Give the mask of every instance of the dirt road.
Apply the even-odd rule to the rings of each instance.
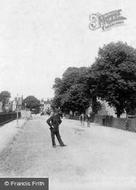
[[[62,189],[71,190],[75,189],[82,190],[98,189],[129,189],[135,187],[136,183],[136,134],[116,129],[113,129],[92,124],[90,127],[80,125],[79,121],[68,120],[64,119],[60,127],[60,131],[63,141],[68,146],[64,147],[57,146],[56,148],[52,148],[49,128],[46,123],[47,117],[43,116],[42,117],[38,117],[28,121],[19,131],[16,135],[13,140],[8,146],[0,155],[0,177],[8,176],[11,177],[49,177],[50,183],[50,190],[55,190]]]

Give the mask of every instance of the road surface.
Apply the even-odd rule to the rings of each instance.
[[[77,190],[108,189],[132,189],[136,187],[136,134],[122,130],[99,126],[95,124],[91,124],[90,127],[85,126],[81,126],[80,122],[71,120],[64,119],[60,127],[60,132],[63,140],[67,147],[60,147],[58,144],[56,148],[52,148],[49,128],[46,123],[47,116],[40,116],[34,118],[23,125],[18,131],[10,143],[0,154],[0,177],[49,177],[50,185],[50,190]]]

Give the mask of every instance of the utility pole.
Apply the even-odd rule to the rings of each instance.
[[[16,105],[17,118],[17,128],[18,126],[18,120],[19,116],[18,109],[18,95],[17,93]]]

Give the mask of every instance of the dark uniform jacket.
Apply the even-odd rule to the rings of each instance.
[[[62,122],[59,114],[56,114],[52,115],[48,120],[47,118],[47,123],[50,127],[50,129],[53,129],[55,131],[59,130],[59,126],[61,123]]]

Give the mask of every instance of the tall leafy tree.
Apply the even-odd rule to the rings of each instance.
[[[92,66],[90,71],[92,77],[92,73],[93,73],[95,80],[94,84],[93,93],[99,97],[107,101],[110,105],[115,107],[117,116],[118,117],[126,110],[127,112],[131,112],[136,106],[136,53],[136,49],[130,46],[125,43],[120,42],[114,43],[113,42],[107,45],[104,45],[104,47],[99,49],[98,56],[95,62]],[[91,78],[90,81],[92,81]]]
[[[61,107],[63,111],[71,111],[69,110],[83,112],[88,107],[90,98],[90,90],[88,85],[87,84],[87,80],[88,68],[84,67],[77,68],[75,67],[69,67],[63,74],[62,78],[57,78],[55,79],[55,83],[53,87],[55,91],[55,96],[52,103],[53,103],[54,106]]]
[[[0,100],[2,103],[2,108],[4,112],[5,110],[5,105],[8,103],[11,96],[10,92],[6,91],[2,91],[0,94]]]
[[[76,84],[71,86],[69,90],[64,94],[61,100],[61,104],[64,111],[66,110],[64,109],[68,109],[74,111],[72,112],[77,111],[81,113],[85,111],[88,107],[90,102],[89,99],[90,99],[89,92],[88,93],[85,85],[80,83],[81,84]]]
[[[35,109],[39,110],[40,108],[40,102],[36,97],[32,96],[27,96],[23,101],[23,103],[25,106],[26,107],[30,109],[30,110]]]

